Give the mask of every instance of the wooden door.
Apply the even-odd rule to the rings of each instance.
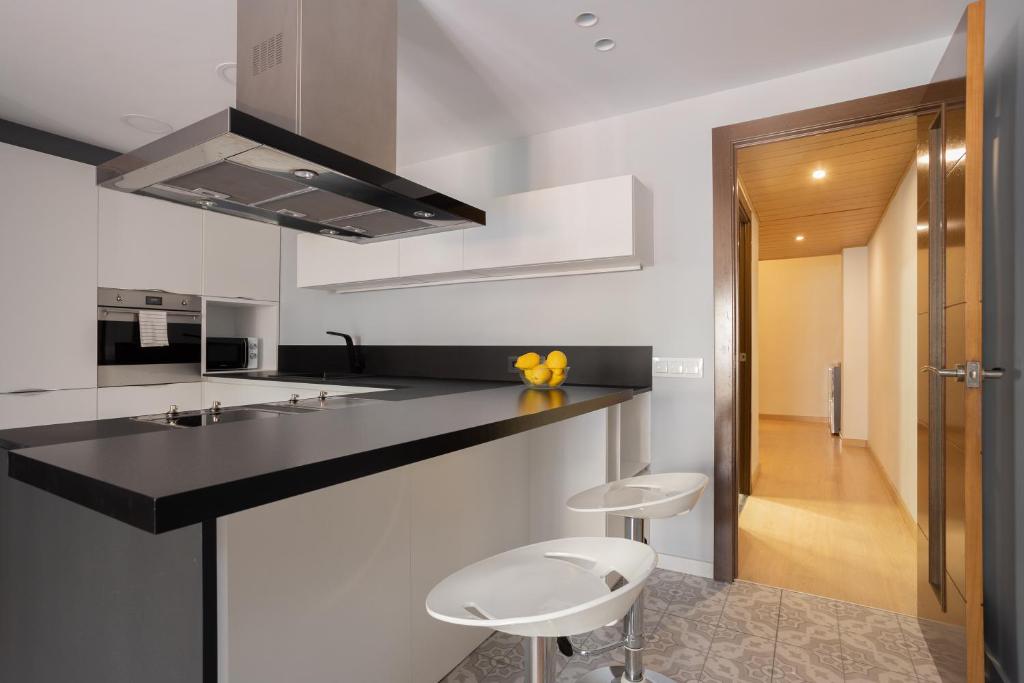
[[[982,519],[981,394],[984,375],[981,363],[982,161],[984,1],[969,5],[932,81],[935,87],[952,94],[935,115],[921,116],[919,156],[919,312],[919,357],[923,371],[919,392],[919,548],[919,616],[946,623],[950,628],[922,629],[931,649],[950,649],[950,636],[961,639],[962,656],[947,657],[947,668],[937,672],[944,681],[984,682],[984,646],[982,589]]]
[[[752,412],[752,319],[755,313],[752,309],[752,253],[752,224],[749,210],[741,200],[739,204],[739,216],[737,253],[738,335],[738,361],[739,387],[737,414],[737,476],[738,494],[752,495],[752,427],[754,423]]]

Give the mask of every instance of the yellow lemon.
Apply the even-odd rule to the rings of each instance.
[[[567,356],[562,351],[554,350],[547,355],[545,364],[552,369],[563,369],[567,367]]]
[[[526,378],[534,385],[546,384],[551,377],[551,370],[545,366],[539,364],[525,371]]]
[[[522,370],[528,370],[540,364],[540,355],[534,352],[529,352],[518,357],[515,363],[515,368]]]
[[[565,375],[564,370],[556,369],[552,371],[551,377],[548,382],[549,386],[556,387],[563,383],[565,379]]]

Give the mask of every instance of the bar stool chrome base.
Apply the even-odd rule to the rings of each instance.
[[[605,667],[591,671],[579,679],[576,683],[639,683],[637,682],[631,682],[624,678],[625,668],[619,664],[615,666]],[[677,683],[663,674],[647,670],[644,673],[644,678],[641,680],[647,683]]]

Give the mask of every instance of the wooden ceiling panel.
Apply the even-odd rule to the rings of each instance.
[[[759,220],[759,258],[765,260],[836,254],[845,248],[867,244],[900,180],[915,156],[918,136],[916,116],[834,132],[759,145],[740,149],[737,156],[737,175]],[[819,169],[826,171],[825,179],[815,180],[811,173]],[[796,235],[804,235],[804,241],[796,241]]]

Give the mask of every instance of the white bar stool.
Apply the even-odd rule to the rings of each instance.
[[[555,638],[591,631],[622,618],[641,594],[643,586],[656,564],[657,554],[649,547],[628,539],[583,537],[553,540],[522,547],[488,558],[455,572],[436,585],[426,598],[426,609],[433,618],[450,623],[483,627],[529,638],[529,680],[535,683],[554,683],[556,674],[554,650]]]
[[[688,513],[700,499],[709,481],[708,476],[697,473],[664,473],[627,478],[589,489],[575,495],[567,501],[567,507],[575,511],[609,513],[625,518],[627,538],[647,544],[646,524],[649,519],[667,518]],[[672,683],[669,678],[660,673],[644,671],[643,660],[644,637],[643,630],[643,602],[641,593],[625,617],[624,627],[625,637],[622,641],[582,654],[589,655],[598,654],[621,646],[625,647],[625,666],[605,667],[586,674],[578,683],[639,683],[645,681],[652,683]]]

